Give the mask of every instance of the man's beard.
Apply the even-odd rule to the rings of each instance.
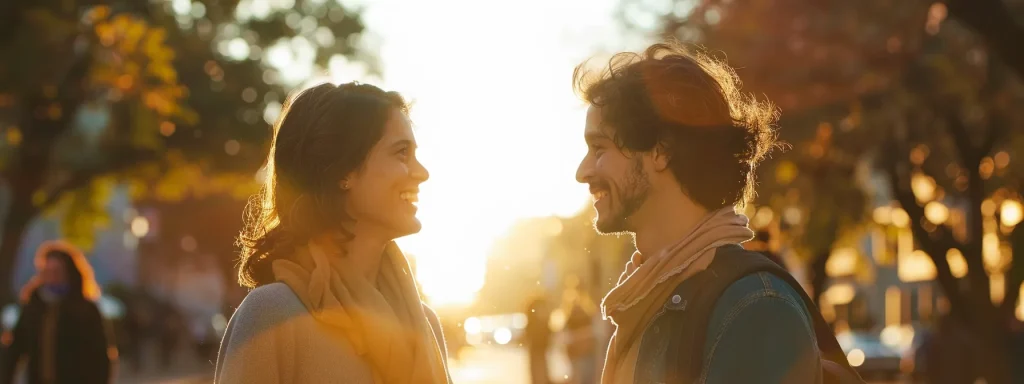
[[[596,231],[601,234],[613,234],[633,231],[628,222],[629,218],[639,210],[648,197],[650,189],[650,182],[643,170],[642,158],[636,157],[632,169],[628,172],[616,194],[619,201],[611,201],[607,217],[603,217],[599,211],[593,222]]]

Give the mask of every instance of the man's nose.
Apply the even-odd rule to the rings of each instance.
[[[592,176],[593,168],[587,156],[580,163],[576,172],[576,180],[580,183],[588,183]]]

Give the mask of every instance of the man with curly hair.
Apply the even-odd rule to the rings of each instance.
[[[602,383],[693,382],[722,383],[818,383],[823,381],[822,365],[827,359],[817,346],[815,324],[819,315],[789,275],[761,262],[763,256],[737,246],[755,237],[745,216],[738,212],[754,194],[756,165],[776,146],[776,107],[740,92],[738,77],[728,65],[675,43],[651,45],[644,53],[619,53],[601,71],[587,71],[582,63],[574,73],[574,88],[589,105],[584,132],[588,150],[577,171],[577,181],[589,184],[596,212],[595,229],[601,233],[631,233],[637,248],[616,285],[603,300],[602,311],[617,327],[608,349]],[[739,277],[729,273],[746,268]],[[821,335],[835,340],[827,329]]]

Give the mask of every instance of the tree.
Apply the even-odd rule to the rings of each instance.
[[[1013,106],[1024,102],[1024,88],[1000,62],[969,54],[975,45],[966,38],[931,42],[907,76],[905,90],[896,94],[887,108],[883,108],[881,119],[889,121],[886,140],[880,150],[879,165],[887,174],[893,194],[910,218],[910,227],[917,245],[929,255],[935,266],[937,278],[951,306],[951,316],[971,330],[976,339],[974,354],[981,357],[978,369],[991,382],[1009,382],[1007,341],[1023,276],[1019,272],[1024,260],[1014,259],[1001,247],[998,233],[1017,232],[1015,221],[1000,220],[996,206],[1005,201],[1016,203],[1020,179],[1019,170],[1009,164],[1010,155],[1019,153],[1021,133],[1011,129],[1024,121],[1024,115]],[[954,276],[950,261],[950,252],[962,255],[966,263],[966,277]],[[962,217],[958,223],[943,221],[945,203],[956,207]],[[993,297],[992,291],[1004,293],[1002,298]]]
[[[1024,52],[1020,48],[1020,41],[1024,40],[1024,24],[1019,17],[1014,16],[1024,13],[1024,2],[1017,0],[950,0],[946,2],[948,9],[949,15],[974,31],[986,42],[989,49],[996,56],[1020,77],[1024,77]]]
[[[301,56],[321,68],[337,57],[363,58],[354,38],[364,29],[358,13],[333,2],[299,0],[252,15],[231,1],[168,2],[23,0],[5,3],[0,38],[0,175],[7,192],[0,257],[0,287],[6,293],[10,288],[10,273],[25,227],[39,214],[59,207],[69,222],[65,227],[86,240],[98,221],[96,205],[102,202],[102,191],[112,183],[131,183],[138,198],[180,199],[196,194],[223,192],[242,196],[253,190],[252,176],[265,158],[271,133],[266,122],[274,119],[287,92],[298,81],[274,65],[274,58]],[[303,67],[300,59],[288,68]]]

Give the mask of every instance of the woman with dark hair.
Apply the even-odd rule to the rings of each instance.
[[[49,242],[42,245],[37,252],[35,263],[39,272],[22,290],[23,307],[13,334],[13,338],[3,361],[2,383],[11,383],[18,363],[22,358],[27,358],[27,381],[32,384],[85,383],[105,384],[110,382],[112,348],[108,348],[107,333],[97,306],[94,301],[99,299],[100,292],[92,276],[91,269],[81,252],[69,244],[61,242]]]
[[[337,382],[342,383],[449,383],[443,337],[437,316],[421,302],[409,264],[393,240],[420,231],[421,225],[415,215],[419,185],[428,179],[428,172],[416,158],[416,142],[407,113],[407,106],[401,95],[364,84],[350,83],[340,85],[322,84],[301,92],[288,103],[278,122],[267,166],[268,176],[261,197],[251,202],[247,228],[241,235],[240,283],[253,289],[233,315],[223,338],[215,379],[219,383]]]

